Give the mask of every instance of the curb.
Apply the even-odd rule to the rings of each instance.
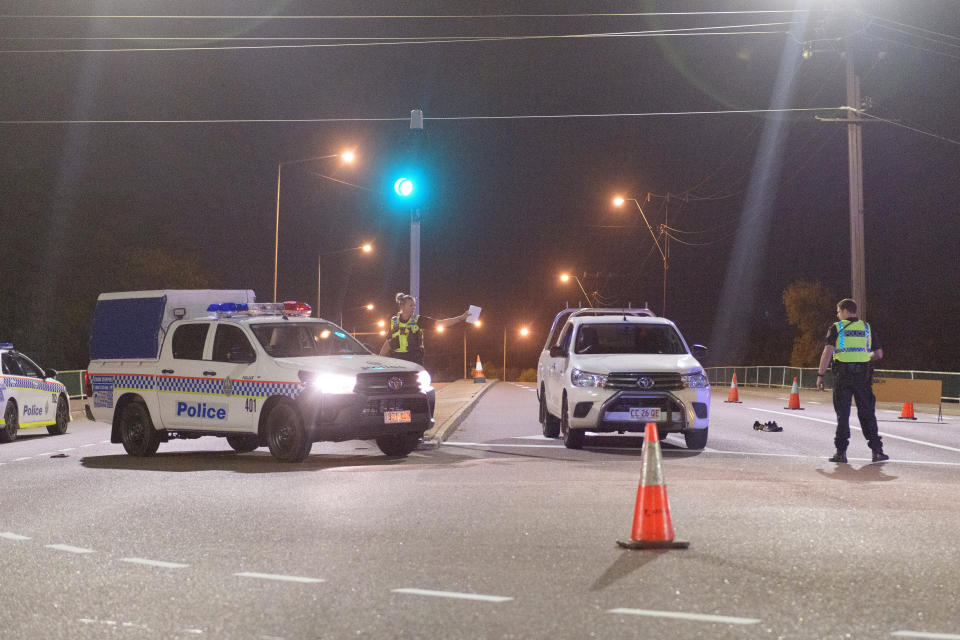
[[[479,399],[494,386],[500,381],[493,379],[484,384],[484,388],[479,391],[470,401],[462,405],[440,424],[435,426],[431,431],[430,435],[425,434],[423,439],[417,450],[427,450],[438,449],[443,441],[447,439],[453,432],[469,415]]]

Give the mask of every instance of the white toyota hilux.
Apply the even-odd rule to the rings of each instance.
[[[583,448],[586,432],[622,433],[643,431],[647,423],[656,423],[659,434],[682,433],[689,449],[704,449],[708,438],[710,383],[701,365],[674,324],[665,318],[654,317],[646,310],[581,309],[563,311],[557,318],[539,361],[537,370],[539,414],[544,436],[554,438],[561,436],[567,448]],[[693,349],[701,359],[706,353],[706,347],[694,345]]]

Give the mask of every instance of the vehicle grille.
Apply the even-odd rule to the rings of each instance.
[[[377,372],[375,373],[363,373],[358,375],[355,393],[378,395],[383,394],[408,394],[420,392],[418,377],[416,372]],[[394,378],[399,379],[402,383],[401,387],[394,389],[389,385],[389,381]]]
[[[608,375],[605,388],[638,390],[645,391],[665,391],[682,389],[681,375],[677,373],[667,372],[652,373],[634,372],[617,372]],[[638,386],[638,382],[641,377],[653,379],[654,384],[652,387],[646,388]]]

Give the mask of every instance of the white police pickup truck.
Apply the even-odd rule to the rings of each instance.
[[[323,319],[309,317],[311,307],[303,303],[254,303],[253,291],[214,291],[166,290],[100,294],[93,318],[87,384],[89,417],[112,425],[111,442],[121,442],[129,455],[152,456],[161,444],[173,438],[224,437],[236,452],[248,452],[265,445],[278,460],[295,463],[306,459],[314,442],[371,439],[389,456],[405,456],[416,447],[424,431],[432,425],[433,390],[428,372],[414,363],[375,355],[340,327]]]
[[[0,343],[0,404],[3,412],[0,418],[0,442],[11,442],[17,438],[20,429],[45,427],[51,435],[60,435],[66,432],[70,421],[70,409],[65,386],[55,379],[57,372],[51,369],[43,369],[25,355],[17,351],[12,343]]]

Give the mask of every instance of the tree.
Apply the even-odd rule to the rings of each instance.
[[[799,280],[789,285],[783,292],[783,302],[786,308],[788,323],[797,328],[799,333],[794,340],[789,365],[796,367],[804,367],[817,366],[822,352],[823,340],[826,328],[833,319],[836,299],[820,281]]]

